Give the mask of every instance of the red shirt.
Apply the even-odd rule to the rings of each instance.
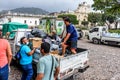
[[[4,67],[7,63],[8,64],[7,52],[10,50],[7,48],[11,48],[8,46],[10,46],[7,40],[3,39],[0,39],[0,67]]]

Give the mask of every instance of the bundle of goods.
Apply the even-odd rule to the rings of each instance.
[[[34,28],[31,32],[32,35],[34,35],[34,37],[45,38],[47,37],[47,34],[41,30],[37,29],[39,28]]]
[[[116,33],[104,33],[103,36],[108,37],[113,37],[120,38],[120,34]]]
[[[34,54],[33,55],[33,59],[34,61],[38,61],[40,57],[41,59],[42,55],[39,49],[36,49]]]

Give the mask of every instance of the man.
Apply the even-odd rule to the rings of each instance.
[[[74,54],[76,54],[77,43],[78,35],[77,37],[77,32],[73,24],[71,24],[70,19],[67,17],[63,18],[63,19],[66,26],[66,31],[67,33],[63,41],[62,46],[62,56],[64,56],[65,52],[67,47],[70,47],[71,52]]]
[[[21,80],[31,80],[31,79],[33,75],[32,61],[32,54],[34,53],[35,49],[34,47],[33,50],[30,49],[27,44],[28,44],[28,41],[26,37],[22,37],[20,41],[21,42],[20,53],[21,55],[20,64],[23,70],[23,72]]]
[[[58,76],[59,72],[59,67],[58,63],[54,57],[49,54],[50,48],[50,44],[46,42],[45,42],[41,44],[41,50],[40,50],[43,56],[43,57],[39,59],[39,61],[37,65],[37,75],[36,80],[56,80]],[[54,72],[55,69],[55,74]]]
[[[0,80],[8,80],[8,77],[10,69],[10,63],[12,59],[12,54],[10,45],[8,41],[2,38],[2,32],[0,29]]]

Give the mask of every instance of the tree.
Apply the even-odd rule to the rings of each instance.
[[[89,22],[84,20],[80,23],[83,24],[81,25],[88,26]]]
[[[89,13],[88,16],[88,21],[92,23],[93,24],[95,25],[93,26],[97,25],[95,24],[101,21],[101,19],[102,15],[99,13]]]
[[[119,16],[120,12],[120,2],[119,4],[118,0],[93,0],[94,2],[94,4],[92,6],[94,10],[100,10],[105,13],[108,13]]]
[[[58,18],[61,18],[66,17],[66,16],[70,18],[71,22],[74,24],[78,24],[78,21],[76,15],[68,14],[61,14],[63,15],[59,15]]]

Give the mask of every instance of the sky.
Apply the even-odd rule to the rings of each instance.
[[[77,9],[78,5],[79,4],[85,1],[89,4],[93,4],[93,0],[0,0],[0,12],[2,10],[6,10],[22,7],[34,7],[43,9],[50,12],[56,12],[65,11],[69,9],[69,10],[73,10]]]

